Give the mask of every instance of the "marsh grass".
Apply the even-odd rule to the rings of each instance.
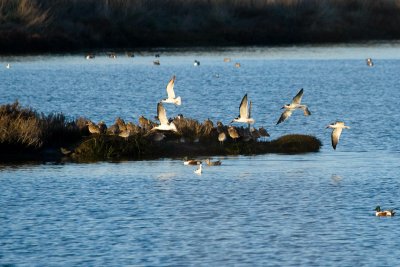
[[[241,0],[139,0],[133,1],[113,0],[0,0],[0,47],[2,52],[20,52],[67,51],[88,49],[183,46],[222,45],[249,45],[301,43],[336,42],[400,38],[400,0]]]
[[[30,108],[21,107],[17,101],[13,103],[0,106],[0,146],[15,147],[37,150],[46,147],[57,146],[70,143],[75,142],[81,138],[83,129],[78,127],[75,121],[70,121],[62,114],[55,114],[45,115],[37,112]],[[4,148],[2,152],[4,153]]]
[[[53,113],[48,115],[39,113],[32,109],[21,107],[18,101],[14,103],[0,106],[0,158],[4,159],[12,155],[25,159],[31,153],[40,154],[47,150],[52,157],[61,157],[61,147],[71,150],[70,157],[76,161],[87,161],[133,159],[133,160],[166,157],[171,157],[251,154],[276,153],[294,153],[315,152],[319,150],[321,142],[313,136],[301,135],[287,135],[270,142],[247,138],[249,133],[248,128],[242,127],[236,128],[241,136],[237,141],[229,138],[222,144],[218,141],[218,131],[211,121],[200,123],[196,120],[188,118],[175,120],[178,132],[164,132],[165,140],[155,141],[154,136],[157,131],[146,129],[132,123],[127,123],[117,118],[115,127],[118,123],[120,129],[131,129],[130,136],[121,138],[118,134],[111,134],[107,131],[103,134],[89,134],[88,127],[88,120],[82,117],[75,120],[69,120],[62,114]],[[219,129],[227,132],[227,125]]]

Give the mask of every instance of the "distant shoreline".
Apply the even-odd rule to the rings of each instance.
[[[89,52],[112,49],[121,50],[138,50],[162,47],[208,47],[302,45],[311,44],[331,44],[351,42],[382,41],[400,40],[400,6],[395,1],[353,0],[336,0],[318,1],[306,0],[268,1],[243,1],[189,0],[155,1],[141,0],[137,1],[97,0],[76,1],[48,0],[18,0],[4,2],[0,8],[0,54],[5,55],[9,54],[74,53],[85,51]]]

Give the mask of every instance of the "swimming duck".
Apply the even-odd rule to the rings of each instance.
[[[211,161],[210,159],[206,159],[205,161],[208,166],[220,166],[222,164],[221,161],[217,160],[219,161]]]
[[[384,210],[382,211],[380,207],[381,206],[377,206],[375,209],[375,215],[378,216],[383,216],[390,217],[395,215],[395,213],[394,209],[388,210]]]
[[[185,158],[184,165],[198,165],[202,163],[203,162],[199,160],[189,159]]]

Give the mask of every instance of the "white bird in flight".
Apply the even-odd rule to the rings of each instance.
[[[175,104],[176,105],[181,105],[181,97],[175,97],[174,86],[175,81],[176,77],[175,74],[171,79],[167,85],[166,89],[168,97],[168,98],[162,100],[162,102]]]
[[[332,128],[333,130],[331,136],[332,147],[335,149],[339,141],[342,131],[342,129],[350,129],[350,127],[345,125],[344,126],[344,122],[338,121],[334,122],[336,123],[332,123],[325,128]]]
[[[173,122],[169,122],[166,113],[166,111],[161,102],[159,102],[157,106],[157,115],[160,122],[160,125],[153,127],[152,130],[156,130],[171,131],[177,132],[177,129],[174,123]]]
[[[301,101],[303,94],[303,89],[301,89],[293,99],[291,103],[289,104],[284,105],[281,109],[285,109],[285,110],[281,115],[277,123],[278,124],[284,121],[289,117],[291,116],[293,111],[297,109],[302,109],[304,113],[305,117],[306,116],[312,115],[311,114],[306,105],[301,105]]]
[[[240,112],[239,116],[231,121],[231,123],[236,122],[238,122],[250,124],[254,124],[255,122],[256,121],[252,118],[250,118],[250,109],[248,103],[247,94],[245,94],[242,100],[239,108],[239,112]]]

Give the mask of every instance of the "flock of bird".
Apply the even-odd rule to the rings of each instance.
[[[176,127],[173,122],[170,122],[167,117],[165,109],[161,103],[171,103],[177,106],[181,105],[181,96],[175,97],[174,87],[176,76],[174,75],[167,85],[166,89],[167,93],[167,98],[158,103],[157,110],[157,117],[160,121],[160,125],[154,127],[153,130],[173,131],[177,131]],[[290,104],[286,104],[282,107],[283,111],[277,123],[278,124],[282,123],[290,117],[294,111],[299,109],[302,110],[305,116],[311,115],[307,105],[301,104],[304,91],[302,87],[292,100]],[[248,124],[250,125],[255,123],[255,121],[251,116],[251,108],[252,102],[249,103],[247,94],[245,94],[239,106],[239,116],[233,119],[231,123],[235,122]],[[337,121],[325,127],[333,129],[331,136],[332,147],[336,149],[338,143],[343,129],[350,129],[350,127],[345,125],[343,121]],[[227,129],[229,134],[232,139],[236,139],[240,137],[235,127],[231,126]],[[222,142],[226,140],[226,135],[223,131],[219,131],[218,141]],[[270,136],[262,126],[259,130],[261,136]],[[249,127],[251,131],[255,131],[255,127]]]

